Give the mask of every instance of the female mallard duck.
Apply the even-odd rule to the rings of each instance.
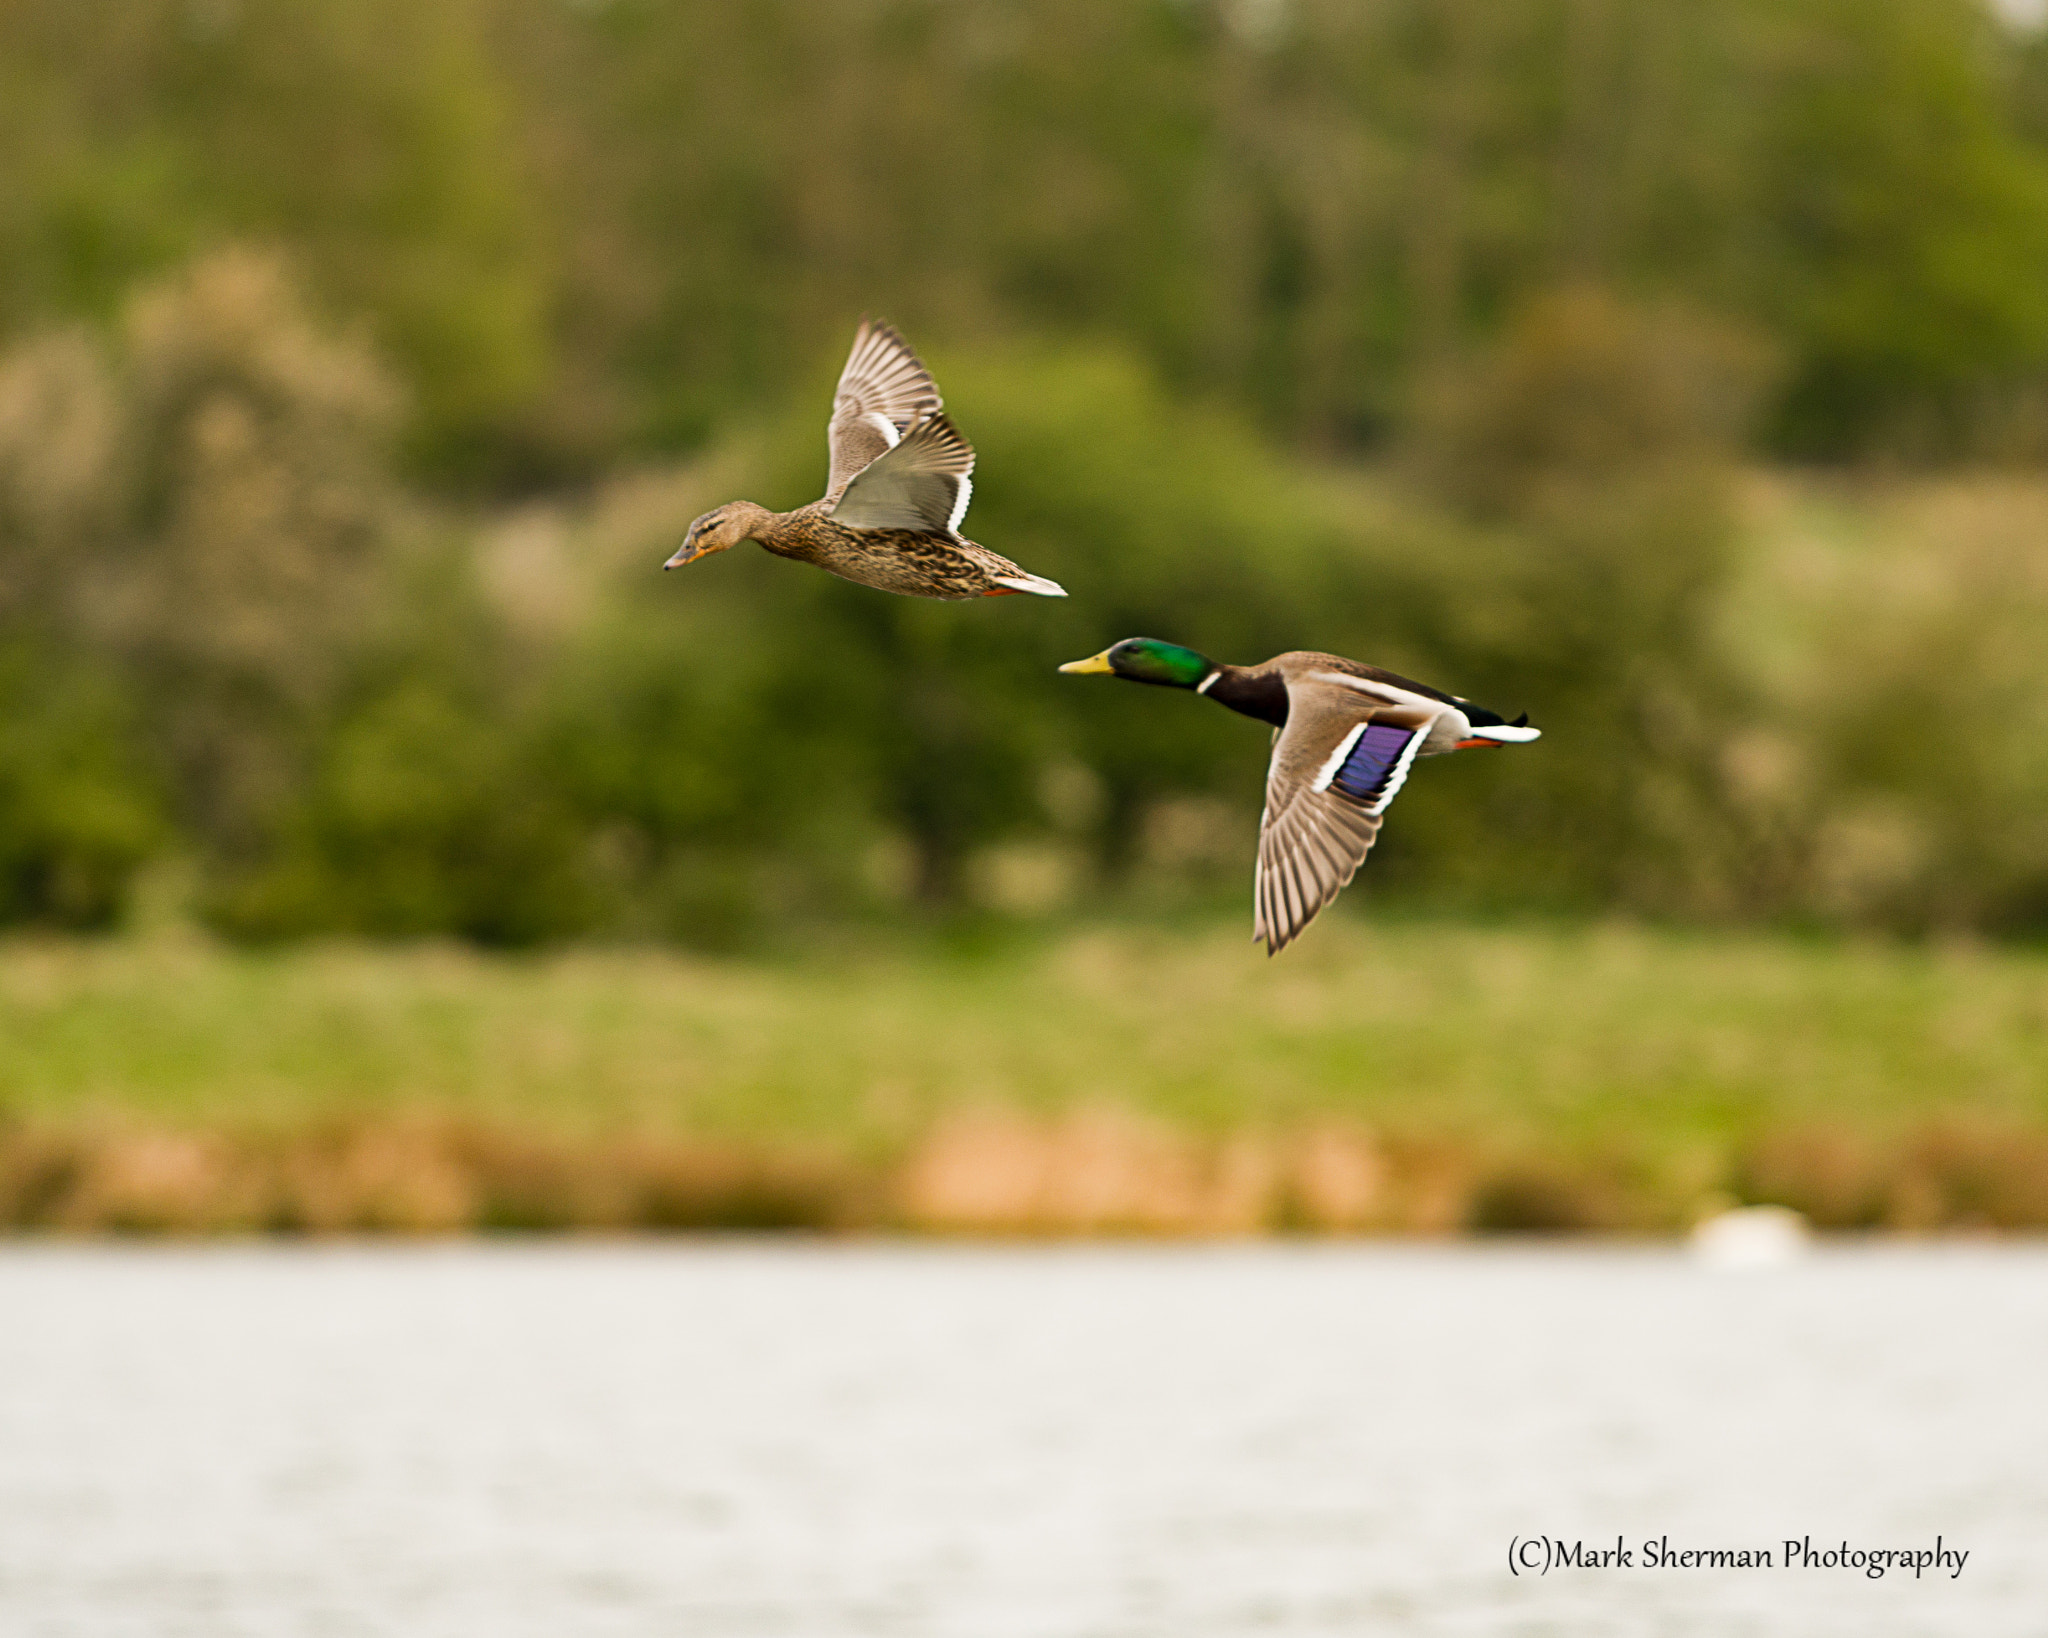
[[[1354,875],[1375,840],[1385,808],[1402,785],[1415,758],[1464,748],[1532,741],[1540,735],[1523,717],[1514,723],[1454,696],[1377,668],[1325,653],[1289,651],[1252,668],[1218,664],[1190,649],[1146,638],[1131,638],[1089,658],[1062,665],[1061,672],[1114,675],[1138,682],[1193,690],[1242,714],[1273,724],[1276,731],[1261,825],[1255,881],[1255,935],[1272,955],[1293,941]]]
[[[958,533],[971,493],[975,451],[941,411],[942,399],[928,371],[892,326],[863,320],[839,382],[827,435],[831,468],[824,498],[792,512],[776,513],[748,501],[731,502],[697,518],[665,568],[672,569],[751,539],[777,555],[812,564],[848,580],[897,594],[951,600],[1022,593],[1063,598],[1065,591]]]

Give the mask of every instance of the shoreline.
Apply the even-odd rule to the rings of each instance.
[[[987,1109],[944,1119],[895,1157],[861,1163],[816,1147],[752,1145],[642,1132],[578,1139],[540,1129],[417,1113],[271,1129],[208,1129],[112,1120],[0,1129],[0,1233],[132,1237],[301,1237],[758,1231],[1008,1240],[1354,1237],[1431,1238],[1549,1235],[1671,1238],[1731,1206],[1789,1206],[1820,1232],[1973,1234],[2048,1231],[2048,1131],[1928,1121],[1883,1144],[1816,1130],[1770,1133],[1726,1153],[1699,1185],[1612,1150],[1583,1155],[1462,1142],[1447,1136],[1392,1136],[1337,1122],[1201,1136],[1106,1106],[1044,1120]]]

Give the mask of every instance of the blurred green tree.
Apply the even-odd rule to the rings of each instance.
[[[1109,338],[1140,355],[1176,390],[1223,398],[1287,441],[1330,451],[1382,447],[1406,429],[1435,368],[1488,340],[1530,295],[1574,279],[1719,312],[1769,333],[1788,365],[1763,429],[1801,456],[1972,448],[2048,361],[2048,304],[2032,275],[2048,239],[2048,159],[2038,46],[1971,0],[1421,0],[1402,5],[1149,0],[1137,4],[644,0],[566,6],[557,0],[333,0],[313,8],[275,0],[7,0],[0,26],[0,336],[118,307],[132,285],[231,240],[288,244],[324,305],[363,318],[409,388],[413,469],[440,485],[523,492],[600,471],[617,453],[701,449],[741,416],[776,411],[807,376],[815,337],[871,304],[922,335],[980,344],[1026,332]]]
[[[1098,893],[1122,892],[1175,803],[1255,821],[1264,747],[1250,725],[1170,697],[1055,678],[1051,665],[1141,632],[1242,660],[1306,645],[1372,658],[1542,723],[1542,752],[1434,768],[1404,796],[1367,891],[1441,888],[1463,899],[2021,927],[2042,914],[2032,765],[1997,738],[1957,734],[1916,762],[1859,701],[1753,686],[1724,628],[1745,584],[1732,467],[1746,447],[1847,459],[2015,448],[2048,381],[2048,49],[1967,0],[1417,0],[1412,4],[934,0],[609,0],[327,0],[0,0],[0,665],[14,710],[0,778],[0,915],[105,921],[151,850],[190,854],[206,914],[239,933],[445,931],[508,943],[597,931],[723,943],[881,891],[958,905],[993,848],[1026,841],[1087,859]],[[629,461],[784,507],[817,495],[822,412],[840,347],[862,305],[908,326],[982,451],[972,532],[1077,592],[1069,604],[918,605],[745,554],[660,582],[657,528],[629,570],[597,521]],[[2029,721],[2025,530],[1958,558],[1920,618],[1883,603],[1889,657],[1815,620],[1802,649],[1966,709],[1972,688]],[[533,501],[565,543],[537,622],[500,594],[495,507]],[[1409,453],[1368,475],[1326,458]]]
[[[487,4],[352,0],[308,6],[285,0],[8,0],[0,16],[0,335],[58,316],[113,314],[138,280],[165,275],[197,253],[242,241],[289,245],[322,301],[373,321],[375,343],[403,373],[411,395],[408,440],[421,468],[445,481],[506,483],[510,466],[546,444],[539,407],[554,367],[546,230],[523,176],[518,112],[488,47],[495,8]]]
[[[99,929],[114,924],[124,908],[131,875],[168,839],[161,794],[136,748],[131,700],[77,658],[18,637],[0,646],[0,923],[23,921]]]
[[[1426,639],[1477,698],[1500,689],[1539,701],[1542,749],[1456,788],[1457,815],[1438,808],[1454,787],[1416,803],[1425,832],[1460,844],[1438,863],[1445,878],[1573,907],[1625,904],[1648,910],[1725,913],[1744,870],[1715,775],[1723,737],[1740,717],[1746,689],[1714,642],[1713,618],[1733,570],[1735,539],[1731,456],[1768,374],[1769,356],[1750,336],[1678,309],[1639,310],[1592,286],[1571,286],[1531,301],[1508,327],[1498,348],[1444,389],[1416,456],[1430,485],[1483,529],[1458,556],[1420,566],[1407,600]]]
[[[2038,273],[2048,255],[2048,169],[2042,148],[2025,138],[1987,65],[1999,60],[2001,39],[1988,9],[1960,0],[1805,0],[1760,24],[1769,97],[1762,127],[1753,136],[1753,184],[1769,252],[1757,260],[1758,313],[1788,336],[1795,364],[1772,419],[1773,442],[1791,454],[1837,457],[1876,442],[1911,454],[1964,447],[1987,390],[2039,369],[2048,352],[2048,290]]]

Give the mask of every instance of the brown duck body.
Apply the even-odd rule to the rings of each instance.
[[[748,535],[772,554],[818,567],[844,579],[893,594],[953,600],[1018,594],[1019,586],[999,584],[998,576],[1014,581],[1033,579],[1015,563],[956,533],[884,528],[850,528],[832,518],[835,500],[830,497],[787,513],[764,513]]]
[[[692,522],[681,548],[664,565],[673,569],[751,538],[777,556],[813,565],[847,580],[894,594],[952,600],[1018,594],[1065,596],[1063,589],[958,533],[971,496],[975,451],[944,414],[936,384],[899,334],[886,325],[863,322],[840,380],[827,430],[829,462],[827,492],[821,500],[790,512],[773,512],[745,500],[716,508]]]

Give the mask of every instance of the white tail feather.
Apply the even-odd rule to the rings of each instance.
[[[993,583],[1017,592],[1049,597],[1067,597],[1067,591],[1056,582],[1029,574],[991,576]]]

